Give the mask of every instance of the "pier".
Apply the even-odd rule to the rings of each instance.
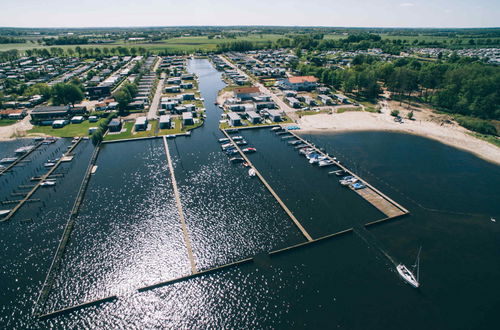
[[[57,273],[74,225],[81,204],[90,179],[92,168],[95,164],[98,154],[100,150],[100,146],[97,146],[94,151],[91,158],[83,180],[80,186],[76,199],[65,227],[57,249],[41,289],[32,313],[39,316],[47,300]]]
[[[257,169],[253,165],[246,155],[242,151],[239,147],[233,140],[229,134],[225,130],[221,130],[225,135],[231,142],[235,146],[239,153],[251,167],[255,170],[256,174],[264,185],[274,197],[278,202],[283,209],[288,215],[292,220],[297,227],[306,238],[309,241],[313,241],[312,237],[309,234],[298,220],[288,208],[281,199],[267,182]]]
[[[172,163],[167,141],[166,136],[163,136],[163,140],[167,158],[168,163],[169,171],[171,175],[172,182],[176,203],[179,215],[184,239],[187,250],[190,263],[191,271],[192,275],[197,273],[196,265],[193,252],[192,247],[186,225],[183,211],[179,193]]]
[[[286,131],[290,134],[305,144],[330,160],[338,167],[350,175],[356,178],[366,186],[364,189],[351,189],[357,194],[375,207],[389,218],[397,217],[409,213],[409,211],[405,208],[384,194],[340,163],[332,157],[325,153],[309,142],[291,131]]]
[[[63,161],[62,157],[56,163],[47,173],[40,177],[39,182],[28,192],[26,194],[24,198],[20,200],[18,204],[11,210],[7,216],[3,218],[0,222],[5,222],[11,219],[12,216],[21,208],[24,203],[28,201],[41,185],[41,183],[52,175],[52,174],[58,167]],[[66,155],[71,154],[71,153],[81,141],[81,139],[74,143],[71,147],[66,153]]]
[[[0,175],[2,175],[10,170],[19,163],[21,162],[29,155],[37,149],[42,145],[42,142],[37,143],[32,149],[24,154],[8,166],[2,170],[0,171]]]

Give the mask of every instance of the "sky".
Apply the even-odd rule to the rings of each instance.
[[[288,26],[380,27],[500,27],[500,0],[323,0],[252,0],[248,1],[230,0],[82,0],[78,1],[66,0],[0,0],[0,26],[5,27],[119,27],[150,26],[263,25]]]

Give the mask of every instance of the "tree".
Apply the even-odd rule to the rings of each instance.
[[[52,90],[50,86],[44,83],[39,83],[32,85],[27,88],[24,93],[25,96],[29,96],[40,95],[42,96],[43,100],[48,100],[52,94]]]
[[[53,103],[58,105],[61,104],[70,104],[74,107],[74,104],[83,100],[84,96],[83,91],[77,86],[73,84],[69,83],[70,84],[63,83],[59,83],[52,86]]]

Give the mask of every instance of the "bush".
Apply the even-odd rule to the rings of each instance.
[[[479,118],[464,117],[460,116],[455,118],[458,123],[462,126],[470,130],[483,134],[492,135],[496,136],[497,135],[497,131],[495,127],[486,120],[478,119]]]
[[[400,110],[392,110],[391,112],[391,116],[398,117],[400,112],[398,111]]]

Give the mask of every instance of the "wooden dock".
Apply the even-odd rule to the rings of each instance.
[[[51,175],[58,167],[62,162],[62,159],[59,159],[56,163],[47,173],[40,177],[41,179],[25,196],[22,200],[20,200],[18,204],[11,210],[7,216],[0,220],[0,222],[5,222],[11,219],[11,218],[21,207],[26,201],[30,200],[31,196],[35,193],[40,186],[42,182],[51,176]],[[66,154],[70,154],[82,140],[81,139],[74,143],[71,147],[66,153]]]
[[[287,131],[291,134],[317,152],[331,160],[335,165],[343,170],[348,174],[356,178],[366,186],[366,188],[356,190],[351,188],[356,193],[383,213],[390,218],[399,216],[410,213],[407,209],[402,206],[381,192],[366,181],[361,178],[339,162],[304,139],[291,131]]]
[[[257,169],[253,165],[252,163],[230,136],[225,130],[221,130],[236,148],[240,154],[250,166],[254,169],[256,174],[264,185],[274,197],[278,202],[283,209],[288,215],[297,227],[306,238],[309,241],[313,241],[312,237],[309,234],[298,220],[288,208],[281,199],[267,182]]]
[[[188,258],[190,262],[191,269],[191,273],[195,274],[198,272],[196,268],[196,263],[195,261],[191,243],[187,229],[186,225],[183,211],[177,184],[175,177],[174,170],[169,150],[167,141],[166,136],[163,136],[163,140],[166,154],[168,163],[168,165],[171,176],[174,193],[175,198],[178,211],[184,239],[188,254]]]
[[[2,175],[10,170],[19,163],[21,162],[29,155],[37,149],[42,145],[42,142],[40,142],[34,146],[35,147],[20,157],[15,161],[8,166],[2,170],[0,170],[0,175]]]
[[[92,155],[83,180],[80,187],[72,209],[55,253],[50,267],[43,284],[34,307],[33,312],[34,315],[40,315],[47,300],[57,273],[74,225],[78,211],[83,200],[83,197],[88,185],[89,179],[90,181],[91,170],[97,158],[100,148],[98,145]]]

